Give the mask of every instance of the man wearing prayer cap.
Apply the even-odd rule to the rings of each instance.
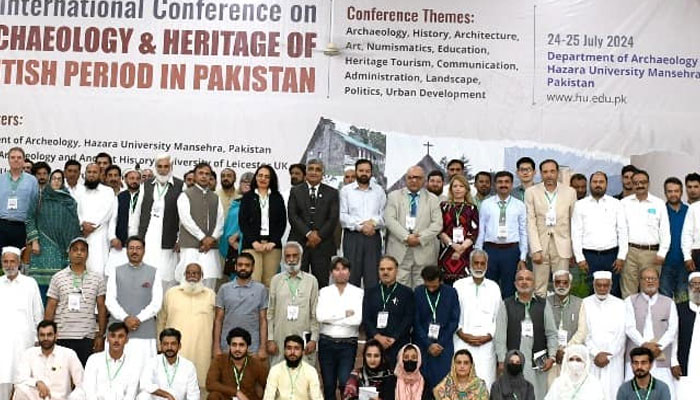
[[[571,288],[572,276],[570,272],[565,270],[553,271],[552,277],[555,293],[547,296],[547,302],[552,309],[554,317],[554,321],[557,328],[557,337],[558,349],[556,355],[556,364],[552,369],[549,375],[548,379],[550,383],[559,375],[563,360],[564,351],[573,338],[581,335],[574,335],[577,333],[582,303],[582,299],[570,293]],[[573,342],[582,344],[583,338]]]
[[[177,208],[177,200],[182,191],[183,181],[173,176],[173,159],[168,153],[157,155],[154,162],[155,176],[143,184],[142,197],[142,202],[138,227],[138,236],[145,238],[146,250],[144,257],[144,262],[157,267],[163,283],[163,289],[166,290],[176,284],[174,273],[178,260],[178,255],[176,251],[180,223]]]
[[[697,394],[690,391],[697,388],[697,382],[700,382],[700,272],[695,271],[689,274],[688,281],[688,301],[677,304],[678,322],[678,336],[671,357],[671,371],[676,380],[677,398],[683,399]]]
[[[614,399],[619,387],[624,381],[625,339],[625,303],[620,299],[610,294],[612,283],[612,271],[596,271],[593,275],[594,294],[585,298],[580,311],[578,332],[586,332],[584,343],[592,360],[591,375],[600,380],[607,399]]]
[[[32,347],[36,339],[35,327],[43,318],[43,307],[37,282],[32,278],[24,275],[19,271],[21,251],[18,247],[2,247],[2,267],[4,274],[0,279],[0,320],[4,326],[0,331],[0,353],[2,357],[0,364],[0,399],[9,399],[13,384],[17,382],[17,369],[22,355],[27,348]]]

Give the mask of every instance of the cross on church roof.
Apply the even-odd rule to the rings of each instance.
[[[428,140],[427,142],[423,144],[427,149],[427,155],[430,155],[430,147],[434,147],[435,145],[430,143]]]

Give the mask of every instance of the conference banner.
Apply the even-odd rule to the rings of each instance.
[[[700,122],[697,106],[700,102],[700,50],[695,42],[700,35],[700,3],[692,0],[662,1],[528,0],[73,0],[0,0],[0,168],[7,169],[6,152],[11,146],[22,146],[33,161],[45,161],[57,169],[70,157],[87,163],[98,152],[107,151],[118,165],[149,167],[158,153],[173,154],[178,176],[200,161],[209,161],[217,171],[228,166],[240,173],[267,162],[279,170],[284,184],[289,164],[319,157],[326,165],[327,182],[339,183],[343,170],[362,157],[374,160],[376,178],[387,188],[398,186],[407,167],[419,163],[427,168],[443,168],[450,158],[464,158],[471,176],[478,171],[514,170],[517,158],[528,154],[536,160],[555,157],[568,172],[606,171],[611,177],[611,191],[619,189],[619,170],[632,156],[650,153],[680,154],[698,162],[696,132]]]

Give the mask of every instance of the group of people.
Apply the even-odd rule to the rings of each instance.
[[[630,165],[622,169],[623,193],[607,196],[607,174],[573,175],[568,184],[561,182],[558,162],[521,157],[516,166],[519,187],[510,171],[476,173],[472,188],[461,160],[450,160],[445,171],[424,171],[419,165],[408,168],[403,187],[387,194],[374,178],[373,162],[359,158],[339,190],[324,183],[324,164],[316,159],[289,167],[290,189],[283,191],[274,168],[266,164],[242,175],[236,188],[236,171],[226,168],[217,176],[209,164],[199,163],[181,179],[173,175],[173,158],[167,154],[157,156],[151,169],[120,169],[105,152],[83,167],[76,159],[53,171],[45,162],[30,163],[21,147],[8,150],[9,171],[0,176],[0,243],[4,276],[0,280],[0,321],[8,321],[0,336],[0,353],[8,355],[0,366],[0,398],[113,399],[292,399],[499,399],[685,399],[687,388],[700,384],[700,328],[694,328],[700,304],[700,219],[700,174],[689,174],[684,181],[689,205],[682,202],[683,182],[673,177],[664,181],[665,202],[649,193],[649,174]],[[356,369],[358,346],[363,357]],[[534,183],[538,168],[542,182]]]

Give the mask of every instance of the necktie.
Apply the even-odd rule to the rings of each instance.
[[[410,204],[410,216],[412,217],[416,217],[417,213],[417,203],[418,193],[409,193],[410,199],[409,206]]]
[[[316,187],[311,187],[310,190],[310,198],[312,209],[316,210],[315,209],[315,208],[317,200],[316,191]]]

